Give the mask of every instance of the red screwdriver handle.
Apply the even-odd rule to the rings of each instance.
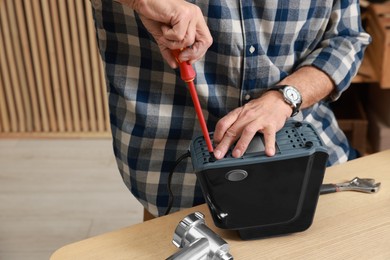
[[[183,81],[187,82],[192,81],[195,79],[196,75],[196,73],[191,64],[187,61],[180,61],[178,57],[181,51],[182,50],[172,50],[172,53],[176,59],[177,63],[178,62],[180,70],[180,74]]]

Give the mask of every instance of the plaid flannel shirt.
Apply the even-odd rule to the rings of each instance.
[[[194,65],[197,74],[195,82],[202,107],[210,131],[214,130],[216,122],[230,111],[261,95],[264,91],[300,67],[309,65],[317,67],[329,75],[336,85],[336,90],[330,98],[300,112],[295,119],[308,121],[314,125],[328,148],[330,155],[328,165],[347,161],[349,150],[348,140],[338,126],[334,115],[329,106],[329,102],[336,99],[348,87],[360,64],[364,50],[370,39],[361,26],[359,5],[357,0],[292,0],[266,1],[192,0],[203,12],[214,41],[203,59]],[[114,151],[119,169],[125,184],[146,209],[156,216],[164,213],[168,202],[167,181],[169,172],[178,157],[186,152],[193,137],[201,133],[190,95],[177,70],[171,69],[164,61],[154,40],[144,27],[137,14],[127,7],[113,1],[103,0],[92,0],[97,35],[101,56],[104,63],[108,90],[110,117]],[[189,160],[178,165],[172,180],[172,188],[175,198],[172,211],[192,206],[205,202]]]

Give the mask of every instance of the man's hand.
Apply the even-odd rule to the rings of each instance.
[[[286,103],[284,101],[281,93],[277,91],[270,91],[263,94],[260,98],[252,100],[243,106],[234,110],[218,121],[214,134],[214,142],[218,144],[214,150],[214,154],[217,159],[223,158],[230,147],[237,141],[234,149],[232,152],[233,157],[237,158],[242,156],[256,133],[260,132],[264,135],[265,145],[265,153],[269,156],[273,156],[275,153],[275,148],[276,132],[282,128],[292,112],[292,108]]]
[[[186,49],[182,51],[179,57],[180,61],[188,61],[192,63],[202,58],[212,43],[212,38],[210,32],[199,7],[195,5],[182,0],[116,0],[116,1],[129,6],[137,12],[146,28],[152,35],[156,41],[164,58],[171,67],[176,68],[178,64],[170,51],[174,49]],[[186,48],[190,46],[192,48]]]
[[[237,158],[243,155],[257,131],[263,133],[265,142],[265,153],[269,156],[275,155],[275,144],[276,132],[282,128],[292,112],[292,108],[285,102],[282,94],[278,91],[267,91],[260,98],[252,100],[245,105],[234,110],[224,117],[217,123],[214,135],[214,142],[219,144],[214,150],[214,154],[217,159],[222,159],[230,147],[237,141],[232,155]],[[299,69],[278,83],[281,85],[292,85],[298,88],[302,96],[302,102],[301,109],[309,107],[330,95],[335,88],[335,85],[328,75],[314,67],[306,66]]]

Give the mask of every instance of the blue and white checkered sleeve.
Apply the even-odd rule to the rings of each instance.
[[[357,0],[339,0],[334,3],[332,11],[330,15],[330,20],[323,37],[317,48],[298,66],[313,66],[318,68],[328,74],[335,84],[336,88],[330,97],[333,101],[338,99],[342,92],[347,89],[351,82],[352,78],[356,75],[362,60],[365,48],[370,42],[371,38],[363,29],[361,24],[360,9],[359,4]]]

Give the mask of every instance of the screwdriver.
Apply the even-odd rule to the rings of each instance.
[[[172,50],[172,54],[173,54],[177,61],[179,66],[181,79],[187,83],[192,99],[194,106],[202,131],[204,138],[206,142],[209,153],[213,155],[213,147],[210,138],[208,130],[203,114],[195,86],[193,82],[196,76],[196,73],[191,64],[187,61],[180,61],[178,57],[182,50]]]

